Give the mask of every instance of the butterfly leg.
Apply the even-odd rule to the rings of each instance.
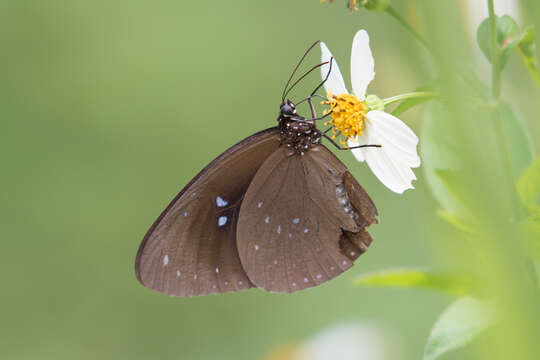
[[[350,147],[343,147],[336,143],[332,138],[327,135],[326,136],[326,132],[321,134],[334,145],[337,149],[342,150],[350,150],[359,148],[374,147],[380,148],[383,145],[362,145]]]
[[[316,114],[315,110],[312,100],[313,96],[314,97],[313,93],[307,100],[309,103],[313,118],[309,119],[305,119],[305,121],[315,121],[324,119],[332,114],[333,110],[332,108],[328,113],[327,113],[319,117],[316,116]]]
[[[332,111],[330,111],[330,112],[324,115],[319,117],[314,117],[309,119],[297,118],[291,118],[294,120],[300,122],[307,122],[320,120],[324,119],[332,114]],[[314,112],[314,110],[311,111]],[[313,115],[315,116],[315,114]]]
[[[315,121],[324,119],[332,114],[332,111],[328,112],[328,113],[324,115],[319,117],[315,117],[310,119],[305,119],[305,121]]]
[[[308,101],[310,108],[312,116],[313,119],[317,117],[316,113],[312,99],[311,95],[308,99]]]

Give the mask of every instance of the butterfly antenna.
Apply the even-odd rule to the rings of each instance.
[[[293,77],[300,66],[306,57],[315,46],[320,43],[320,40],[317,40],[308,48],[300,60],[295,67],[288,80],[284,88],[282,95],[282,103],[285,99],[285,97],[287,93],[287,89]]]
[[[329,78],[330,74],[331,74],[332,66],[334,59],[335,58],[331,57],[330,61],[322,64],[321,65],[330,63],[329,68],[329,69],[324,79],[313,91],[310,95],[311,97],[326,83]]]
[[[330,62],[325,62],[314,66],[299,78],[288,90],[283,96],[282,101],[283,102],[288,93],[302,80],[307,76],[313,71],[329,63]]]

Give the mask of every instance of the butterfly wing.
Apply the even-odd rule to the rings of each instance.
[[[317,145],[301,156],[283,147],[272,153],[260,168],[249,187],[241,207],[237,232],[237,242],[241,263],[249,278],[256,286],[269,291],[290,293],[321,284],[335,277],[352,266],[354,260],[365,251],[371,242],[371,237],[364,228],[376,222],[377,210],[368,195],[350,174],[344,164],[322,145]]]
[[[135,262],[135,270],[138,280],[144,285],[159,292],[177,296],[193,296],[242,290],[253,286],[245,274],[239,259],[236,244],[236,226],[241,202],[248,187],[257,170],[266,158],[279,147],[279,130],[275,127],[255,134],[231,147],[202,170],[172,201],[153,224],[143,239],[138,251]]]

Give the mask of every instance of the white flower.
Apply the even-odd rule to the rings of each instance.
[[[346,360],[396,360],[402,358],[399,354],[401,339],[387,327],[376,323],[354,321],[356,322],[337,324],[325,329],[307,341],[300,345],[294,358],[298,360],[329,360],[333,359]]]
[[[362,145],[381,145],[381,147],[366,147],[351,150],[358,161],[366,161],[371,170],[382,183],[391,190],[401,194],[406,190],[414,188],[411,181],[417,179],[411,168],[420,167],[420,160],[416,149],[418,139],[414,132],[403,122],[396,117],[383,111],[370,109],[366,101],[366,93],[368,85],[375,78],[374,61],[369,44],[369,36],[365,30],[359,30],[353,40],[351,58],[351,83],[353,92],[349,93],[346,87],[337,63],[333,60],[330,76],[325,83],[325,88],[328,94],[328,102],[333,108],[331,123],[335,134],[341,134],[347,137],[347,146],[352,147]],[[325,44],[321,42],[322,62],[330,61],[333,56]],[[330,64],[320,68],[323,79],[327,76]]]

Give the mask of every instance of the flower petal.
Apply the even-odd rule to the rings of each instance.
[[[344,80],[336,60],[335,61],[335,57],[332,61],[332,65],[331,72],[327,80],[324,84],[325,89],[327,93],[330,92],[336,95],[340,94],[349,93],[345,85]],[[331,60],[333,56],[328,48],[324,42],[320,42],[321,50],[321,62],[326,62]],[[321,67],[321,74],[323,81],[326,77],[330,68],[330,64],[326,64]]]
[[[356,34],[353,40],[351,56],[351,82],[353,90],[355,96],[359,98],[361,101],[365,99],[367,88],[369,84],[374,78],[375,74],[374,69],[374,61],[369,44],[369,36],[365,30],[359,30]]]
[[[386,151],[390,152],[392,156],[408,165],[410,167],[416,167],[420,166],[420,159],[417,152],[418,137],[403,121],[392,115],[381,111],[375,110],[366,114],[366,131],[371,136],[378,138],[384,143]]]
[[[356,139],[348,139],[347,141],[347,145],[351,148],[355,146],[366,145],[367,143],[367,137],[365,131],[360,137],[356,137]],[[365,158],[363,154],[364,149],[363,148],[359,148],[357,149],[352,149],[351,151],[355,157],[357,161],[361,162],[365,162]]]
[[[364,131],[365,138],[361,139],[363,144],[382,145],[382,148],[364,148],[352,151],[361,151],[362,154],[371,170],[382,183],[391,190],[397,193],[403,193],[405,190],[414,188],[411,181],[417,179],[410,167],[415,167],[420,165],[420,160],[416,152],[416,147],[418,140],[415,134],[400,120],[389,114],[379,111],[371,111],[366,116],[366,127]]]
[[[392,191],[401,194],[408,189],[413,189],[412,182],[416,177],[410,168],[402,163],[397,162],[389,156],[389,154],[381,148],[366,148],[363,152],[369,167],[379,180],[388,188]]]

